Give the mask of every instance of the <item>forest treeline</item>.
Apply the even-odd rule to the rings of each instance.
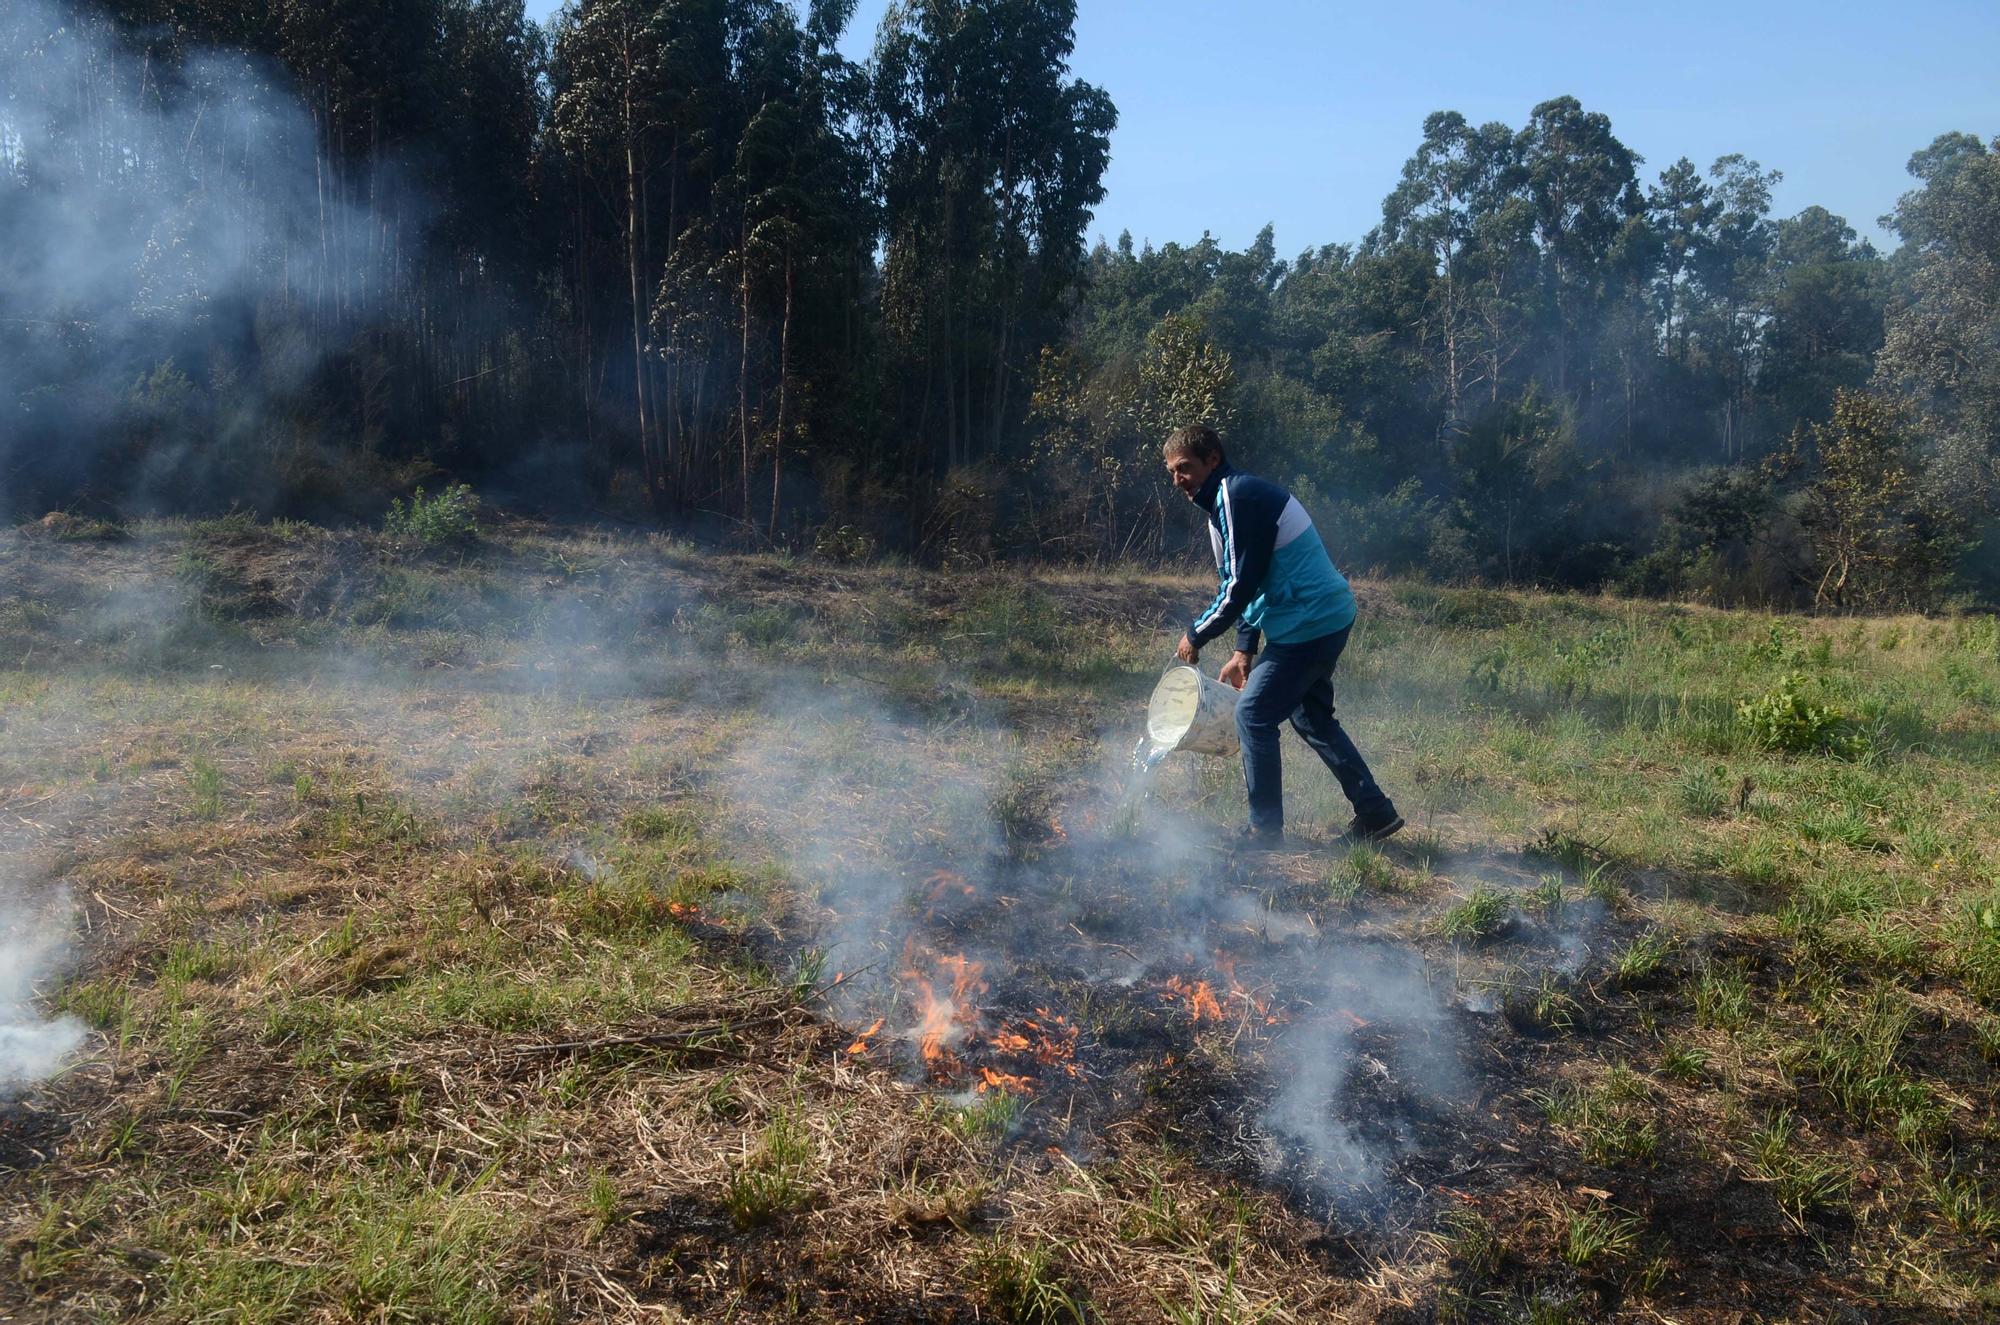
[[[513,0],[11,1],[0,39],[0,496],[13,512],[250,509],[323,518],[369,518],[414,484],[458,477],[509,503],[650,519],[839,558],[891,551],[938,561],[1146,556],[1187,542],[1188,518],[1160,481],[1157,439],[1179,422],[1215,422],[1239,458],[1300,492],[1349,567],[1830,608],[2000,602],[2000,142],[1952,131],[1914,152],[1886,256],[1825,208],[1773,216],[1774,170],[1740,156],[1654,168],[1619,141],[1607,116],[1560,96],[1530,108],[1519,126],[1432,114],[1369,234],[1281,259],[1270,229],[1240,252],[1214,242],[1086,245],[1117,118],[1107,92],[1070,75],[1074,0],[904,0],[889,9],[865,64],[839,52],[854,0],[572,0],[544,30]]]

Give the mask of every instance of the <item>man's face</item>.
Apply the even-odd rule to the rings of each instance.
[[[1190,453],[1183,453],[1166,459],[1165,463],[1171,480],[1176,488],[1187,498],[1192,501],[1220,462],[1220,457],[1205,459]]]

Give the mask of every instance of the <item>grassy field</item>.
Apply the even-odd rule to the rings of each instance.
[[[89,1026],[82,1056],[0,1108],[0,1318],[204,1321],[584,1319],[1057,1322],[1978,1320],[2000,1310],[2000,633],[1993,618],[1795,619],[1654,604],[1373,582],[1337,683],[1342,714],[1411,824],[1380,850],[1332,845],[1347,810],[1330,778],[1287,736],[1292,851],[1242,860],[1224,849],[1243,795],[1234,765],[1176,755],[1143,801],[1124,782],[1145,695],[1203,581],[1137,571],[945,573],[702,554],[666,539],[504,526],[460,547],[237,519],[116,531],[63,522],[0,535],[0,888],[71,935],[70,959],[41,989],[45,1011]]]

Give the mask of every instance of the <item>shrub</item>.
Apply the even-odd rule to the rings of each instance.
[[[1791,673],[1782,678],[1778,685],[1758,698],[1741,701],[1737,707],[1737,724],[1757,747],[1773,752],[1791,754],[1820,752],[1844,758],[1856,758],[1866,753],[1867,741],[1854,716],[1833,704],[1815,701],[1809,693],[1809,682],[1802,673]]]
[[[400,499],[393,500],[384,522],[385,532],[393,537],[413,540],[425,547],[441,547],[469,543],[478,536],[478,499],[468,484],[447,485],[436,497],[427,498],[422,487],[416,488],[407,505]]]

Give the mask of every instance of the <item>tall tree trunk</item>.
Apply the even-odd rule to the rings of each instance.
[[[959,464],[957,377],[953,341],[953,223],[954,213],[952,192],[948,188],[944,200],[942,262],[941,266],[942,294],[937,333],[944,349],[946,460],[946,473]]]
[[[593,356],[595,337],[591,316],[590,287],[590,256],[584,204],[583,169],[579,162],[575,174],[576,187],[574,209],[578,294],[579,403],[587,445],[594,447]]]
[[[1462,416],[1459,356],[1459,335],[1454,268],[1454,250],[1447,239],[1441,252],[1444,290],[1444,328],[1447,368],[1447,397],[1452,419],[1456,421]]]
[[[649,438],[641,288],[637,186],[638,178],[635,111],[633,106],[630,32],[626,36],[623,96],[626,185],[626,250],[631,306],[631,328],[637,433],[642,456],[642,468],[650,504],[656,514],[663,513],[663,476],[656,471]]]
[[[990,385],[989,455],[999,455],[1003,437],[1007,383],[1007,357],[1009,350],[1012,324],[1011,309],[1003,306],[997,349],[994,357]]]
[[[747,203],[742,210],[739,232],[739,283],[740,305],[739,326],[738,409],[742,472],[741,515],[747,526],[751,520],[751,449],[748,407],[748,363],[750,316],[750,302]]]
[[[688,481],[684,439],[680,436],[680,360],[670,327],[665,367],[666,385],[664,410],[656,409],[656,413],[663,413],[665,422],[663,467],[675,478],[669,504],[677,509],[685,499]],[[678,248],[678,199],[680,128],[676,125],[669,161],[669,179],[666,268],[671,269]]]
[[[789,376],[789,341],[794,299],[794,259],[792,249],[788,243],[786,252],[784,305],[780,339],[778,401],[773,449],[771,503],[769,536],[775,544],[778,532],[780,513],[780,493],[782,458],[786,436]]]

